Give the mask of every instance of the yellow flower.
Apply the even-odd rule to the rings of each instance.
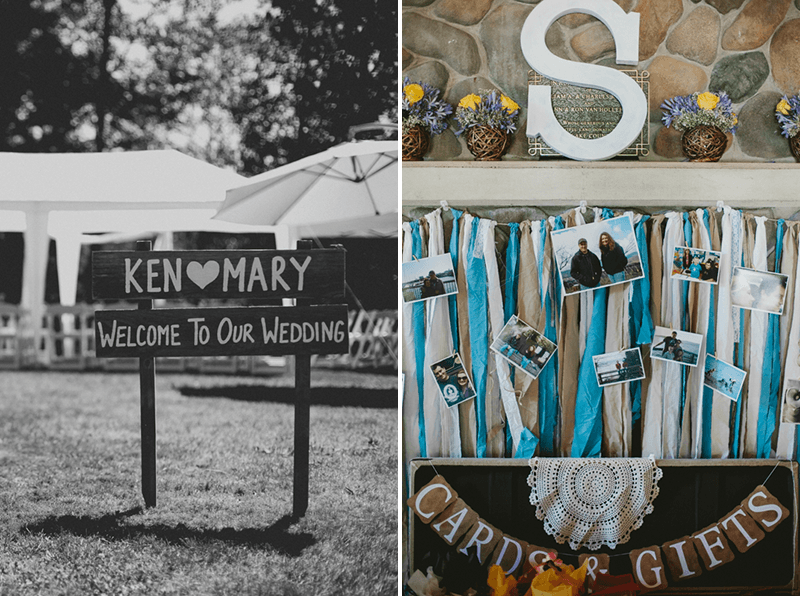
[[[719,97],[714,94],[709,92],[705,92],[697,97],[697,101],[698,105],[701,109],[713,110],[716,106],[719,101]]]
[[[507,112],[511,113],[519,109],[519,105],[515,101],[504,95],[501,95],[501,103],[503,107]]]
[[[734,113],[733,115],[733,124],[734,126],[738,124],[738,118]]]
[[[421,100],[424,94],[424,91],[421,85],[414,83],[404,86],[404,93],[410,104],[412,105]]]
[[[776,110],[782,114],[787,116],[789,115],[790,105],[788,101],[784,98],[776,105]]]
[[[466,96],[461,99],[458,105],[460,107],[476,109],[477,105],[481,100],[480,96],[475,94],[471,94]]]

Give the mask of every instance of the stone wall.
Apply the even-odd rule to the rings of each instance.
[[[649,160],[681,160],[680,134],[661,125],[661,104],[665,98],[700,91],[727,91],[739,116],[739,128],[721,161],[793,161],[785,138],[780,135],[773,109],[782,95],[800,91],[800,0],[613,0],[625,10],[640,13],[640,54],[637,69],[650,72],[650,151]],[[445,99],[455,106],[463,95],[483,89],[498,88],[522,106],[519,128],[506,159],[528,159],[525,129],[528,66],[520,50],[520,33],[524,20],[540,0],[403,0],[402,27],[402,63],[404,76],[442,88]],[[617,67],[614,61],[614,42],[607,28],[592,16],[571,13],[557,20],[547,33],[547,43],[552,53],[567,59]],[[449,130],[435,138],[426,160],[472,159],[464,142]]]

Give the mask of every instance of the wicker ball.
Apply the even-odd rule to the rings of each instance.
[[[722,157],[727,145],[727,136],[719,129],[712,126],[701,125],[685,131],[682,136],[682,148],[684,153],[691,161],[700,162],[716,162]]]
[[[430,137],[427,131],[422,126],[414,126],[406,133],[402,135],[402,161],[421,161],[423,156],[430,149]]]
[[[476,161],[494,161],[499,160],[506,151],[510,143],[510,138],[507,132],[483,125],[469,128],[466,133],[466,140],[468,149],[474,156]]]
[[[789,143],[790,149],[793,155],[797,161],[800,161],[800,134],[789,138]]]

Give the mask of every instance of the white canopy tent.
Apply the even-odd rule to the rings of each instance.
[[[0,153],[0,231],[23,231],[25,244],[21,307],[29,313],[31,322],[41,321],[44,313],[45,280],[50,237],[56,240],[59,287],[62,304],[74,305],[81,244],[139,237],[147,233],[169,233],[182,230],[237,233],[274,232],[278,248],[288,248],[290,232],[288,226],[254,226],[224,222],[212,219],[225,198],[225,190],[247,182],[244,177],[172,150],[73,154],[34,154]],[[29,331],[38,346],[41,331],[38,323]],[[87,236],[91,233],[115,234],[111,236]]]

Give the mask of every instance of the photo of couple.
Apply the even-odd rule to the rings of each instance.
[[[432,364],[430,368],[438,384],[439,391],[445,402],[448,407],[454,406],[472,398],[476,395],[474,388],[466,372],[463,367],[459,354],[455,353],[442,360]]]
[[[569,294],[593,290],[629,281],[643,277],[640,257],[631,219],[626,215],[593,223],[551,232],[553,250],[560,272],[565,294]]]
[[[402,267],[403,281],[402,289],[403,301],[407,303],[434,298],[441,296],[457,293],[457,286],[451,257],[448,253],[404,263]]]

